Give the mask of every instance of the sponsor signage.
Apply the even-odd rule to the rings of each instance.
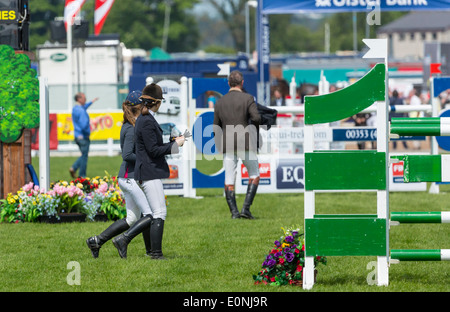
[[[50,59],[55,62],[62,62],[66,60],[67,59],[67,55],[63,53],[55,53],[50,56]]]
[[[372,10],[375,7],[382,11],[406,11],[429,10],[437,10],[448,9],[450,6],[450,0],[304,0],[300,1],[296,0],[261,0],[263,8],[262,13],[264,14],[285,13],[304,12],[327,13],[337,12],[366,11]]]
[[[271,184],[271,172],[270,167],[271,169],[270,163],[259,163],[260,179],[259,185],[267,185]],[[241,162],[241,177],[242,185],[248,185],[249,175],[246,167]]]
[[[14,22],[18,19],[18,15],[19,16],[17,11],[9,9],[0,9],[0,24],[5,24]]]
[[[296,158],[291,159],[279,159],[277,166],[276,173],[276,185],[277,189],[304,189],[304,159]]]
[[[393,182],[396,183],[403,183],[404,165],[404,161],[400,161],[396,163],[393,163],[392,166],[392,170]]]

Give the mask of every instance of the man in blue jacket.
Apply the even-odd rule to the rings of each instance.
[[[88,156],[90,145],[90,119],[87,110],[98,98],[93,99],[91,102],[86,102],[86,97],[84,93],[80,92],[74,96],[76,103],[72,110],[72,120],[74,128],[74,135],[75,141],[79,148],[81,153],[81,155],[73,164],[69,170],[72,177],[74,180],[77,176],[76,172],[79,168],[79,177],[86,177],[86,170],[87,166]]]

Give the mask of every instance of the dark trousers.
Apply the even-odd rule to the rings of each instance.
[[[76,172],[79,168],[79,176],[84,178],[85,176],[86,178],[86,172],[88,159],[88,155],[90,146],[90,139],[82,139],[76,138],[75,141],[79,148],[81,153],[81,156],[73,163],[72,167]]]

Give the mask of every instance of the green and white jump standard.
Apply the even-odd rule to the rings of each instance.
[[[303,272],[303,289],[311,289],[314,284],[314,258],[318,256],[377,256],[377,285],[386,287],[389,283],[389,264],[400,261],[438,261],[450,259],[450,253],[448,249],[432,250],[389,250],[389,235],[390,225],[394,223],[449,223],[449,212],[431,213],[389,213],[389,163],[404,160],[404,182],[437,181],[450,181],[450,155],[410,155],[389,157],[388,138],[392,135],[450,135],[450,118],[418,118],[413,120],[402,118],[394,119],[389,129],[388,117],[389,109],[388,96],[387,39],[363,39],[365,43],[371,47],[364,57],[384,58],[386,62],[377,64],[363,77],[355,83],[341,90],[325,95],[305,97],[305,113],[304,142],[305,164],[304,219],[305,245],[305,264]],[[377,109],[377,150],[368,150],[314,151],[314,125],[336,121],[352,116],[371,106],[375,102]],[[333,191],[334,190],[371,190],[377,192],[377,214],[369,214],[353,215],[349,214],[333,215],[324,215],[316,214],[315,203],[315,191]],[[371,52],[373,46],[378,53]],[[361,176],[361,172],[367,173]]]
[[[305,223],[304,227],[305,235],[305,264],[303,276],[303,289],[311,289],[314,284],[314,257],[319,256],[377,256],[377,285],[388,285],[389,249],[389,192],[388,165],[389,161],[388,148],[388,108],[386,92],[387,73],[386,64],[381,63],[374,66],[363,78],[346,88],[326,95],[312,96],[305,97],[305,122],[304,135],[305,169],[304,213]],[[377,150],[357,151],[314,151],[314,125],[336,121],[352,116],[372,105],[375,102],[377,106]],[[318,215],[315,211],[315,192],[322,190],[371,190],[377,192],[377,214],[357,215],[346,214],[338,215]],[[359,172],[367,172],[365,176],[358,176]],[[372,168],[368,172],[363,168]]]

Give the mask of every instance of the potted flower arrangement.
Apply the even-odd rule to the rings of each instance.
[[[98,176],[92,180],[92,184],[94,187],[94,191],[89,194],[86,199],[87,204],[91,204],[95,206],[98,212],[97,217],[99,220],[102,219],[101,215],[110,220],[114,220],[121,219],[126,217],[126,213],[125,202],[123,198],[122,193],[118,185],[117,177],[110,177],[109,175],[100,180]]]
[[[106,176],[102,178],[98,177],[91,179],[87,178],[83,179],[79,178],[73,181],[59,181],[51,184],[49,192],[37,187],[31,182],[25,185],[15,194],[8,194],[7,199],[0,199],[0,222],[9,222],[13,223],[24,222],[52,222],[77,221],[94,220],[98,214],[106,215],[106,219],[115,219],[125,217],[126,211],[123,199],[115,177]]]
[[[305,249],[303,238],[302,240],[303,234],[300,234],[298,229],[283,229],[284,235],[274,242],[274,246],[266,257],[262,264],[262,268],[257,275],[252,275],[256,285],[257,284],[267,284],[276,286],[285,285],[302,285],[303,268],[305,263],[304,253]],[[316,268],[319,263],[326,264],[327,260],[326,257],[316,257],[314,262]]]

